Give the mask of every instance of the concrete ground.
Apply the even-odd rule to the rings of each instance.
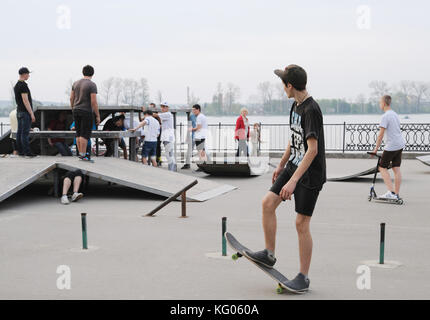
[[[402,206],[367,201],[371,178],[362,178],[352,182],[328,182],[321,193],[311,226],[314,243],[314,251],[310,273],[311,291],[305,295],[275,294],[276,283],[246,259],[233,260],[207,257],[208,252],[220,257],[221,245],[221,217],[228,216],[228,230],[251,249],[262,249],[264,244],[261,223],[261,199],[270,186],[272,173],[253,178],[207,178],[212,180],[237,186],[237,190],[203,203],[187,203],[189,219],[180,219],[180,203],[173,203],[163,209],[154,218],[140,217],[160,203],[161,198],[128,189],[98,184],[79,202],[64,206],[58,200],[46,195],[47,181],[42,181],[27,188],[0,204],[0,299],[286,299],[430,299],[430,236],[429,193],[430,169],[416,160],[403,160],[404,180],[401,193],[406,203]],[[290,202],[281,205],[278,211],[277,269],[290,278],[298,273],[298,255],[294,205]],[[377,260],[379,256],[379,224],[386,222],[385,258],[403,264],[395,269],[371,268],[370,289],[360,290],[357,286],[358,275],[357,268],[367,260]],[[329,177],[362,171],[374,165],[376,160],[352,159],[327,159]],[[71,290],[57,289],[57,267],[67,265],[71,272]],[[82,250],[81,225],[80,212],[87,212],[89,251]],[[382,182],[378,180],[376,187],[378,193],[386,192]]]

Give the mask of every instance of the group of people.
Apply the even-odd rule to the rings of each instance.
[[[240,116],[236,119],[235,135],[235,139],[238,144],[236,155],[237,157],[242,156],[249,156],[249,152],[248,143],[251,138],[252,150],[252,156],[258,156],[259,145],[261,142],[261,132],[259,123],[254,123],[252,132],[250,128],[248,117],[248,112],[247,108],[242,108],[240,111]]]
[[[283,201],[294,199],[296,215],[296,225],[299,247],[300,269],[296,277],[283,284],[293,291],[303,292],[308,290],[310,283],[308,276],[311,261],[313,244],[310,228],[311,219],[320,193],[326,180],[326,165],[323,118],[319,105],[307,91],[307,73],[301,66],[289,65],[283,70],[275,70],[275,74],[281,79],[287,97],[295,99],[290,111],[291,137],[279,164],[273,173],[271,187],[262,200],[262,211],[265,248],[260,251],[244,251],[247,258],[271,268],[276,264],[275,251],[277,225],[276,210]],[[387,95],[380,99],[380,107],[384,113],[380,126],[380,132],[375,146],[374,153],[378,151],[384,137],[386,143],[380,164],[380,171],[388,190],[384,197],[389,198],[399,198],[401,178],[400,168],[402,153],[405,143],[401,133],[399,117],[391,108],[391,97]],[[162,103],[160,113],[156,112],[154,107],[144,110],[144,117],[132,128],[127,129],[135,132],[143,128],[142,134],[143,138],[142,162],[146,164],[150,161],[153,166],[157,166],[157,158],[159,147],[164,144],[169,170],[176,170],[176,163],[173,153],[174,137],[173,118],[167,103]],[[80,160],[90,161],[90,155],[87,151],[87,145],[92,129],[94,112],[96,126],[101,122],[96,99],[97,87],[91,80],[94,70],[91,66],[85,66],[83,70],[84,78],[74,83],[70,99],[75,122],[76,138]],[[30,76],[27,67],[19,70],[20,79],[15,87],[18,125],[17,144],[18,152],[28,157],[34,156],[29,150],[26,135],[31,124],[35,119],[32,110],[31,94],[25,81]],[[201,161],[208,160],[205,146],[207,126],[207,118],[202,114],[200,105],[193,105],[190,131],[192,138],[188,142],[197,148]],[[246,109],[242,109],[236,124],[235,137],[239,145],[237,155],[248,154],[247,145],[249,138],[249,123]],[[73,202],[83,196],[75,188],[83,178],[78,172],[66,177],[64,187],[67,191],[74,182]],[[112,119],[108,127],[113,131],[113,126],[122,127],[126,116],[122,114]],[[395,177],[394,186],[387,170],[391,163]],[[260,138],[258,125],[255,125],[256,139],[257,144]],[[53,123],[53,128],[63,127],[58,123]],[[52,139],[50,143],[54,145],[60,142]]]

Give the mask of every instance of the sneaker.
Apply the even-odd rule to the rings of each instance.
[[[61,203],[65,205],[69,204],[70,202],[68,199],[67,195],[63,195],[61,198]]]
[[[80,200],[83,196],[83,194],[81,193],[73,193],[72,198],[71,197],[72,202],[74,202]]]
[[[190,165],[189,164],[185,164],[181,169],[190,169]]]
[[[79,160],[87,162],[89,162],[93,163],[95,161],[93,160],[88,156],[86,154],[85,156],[81,156],[80,155]]]
[[[381,198],[388,199],[397,200],[398,198],[398,196],[390,191],[387,191],[386,193],[379,197]]]
[[[287,281],[283,283],[282,284],[287,287],[290,291],[298,293],[302,293],[308,291],[309,289],[310,282],[309,278],[308,278],[301,273],[299,273],[294,279]]]
[[[254,252],[248,251],[244,251],[244,255],[255,262],[259,263],[269,268],[273,268],[274,264],[276,263],[276,259],[273,255],[269,254],[268,249],[263,249],[265,250]]]

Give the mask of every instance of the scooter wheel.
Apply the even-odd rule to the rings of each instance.
[[[368,196],[368,200],[369,202],[373,199],[372,198],[371,196]]]

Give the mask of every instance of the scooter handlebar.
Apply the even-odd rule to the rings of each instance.
[[[367,154],[374,156],[377,156],[378,158],[382,157],[376,153],[371,152],[367,152]]]

